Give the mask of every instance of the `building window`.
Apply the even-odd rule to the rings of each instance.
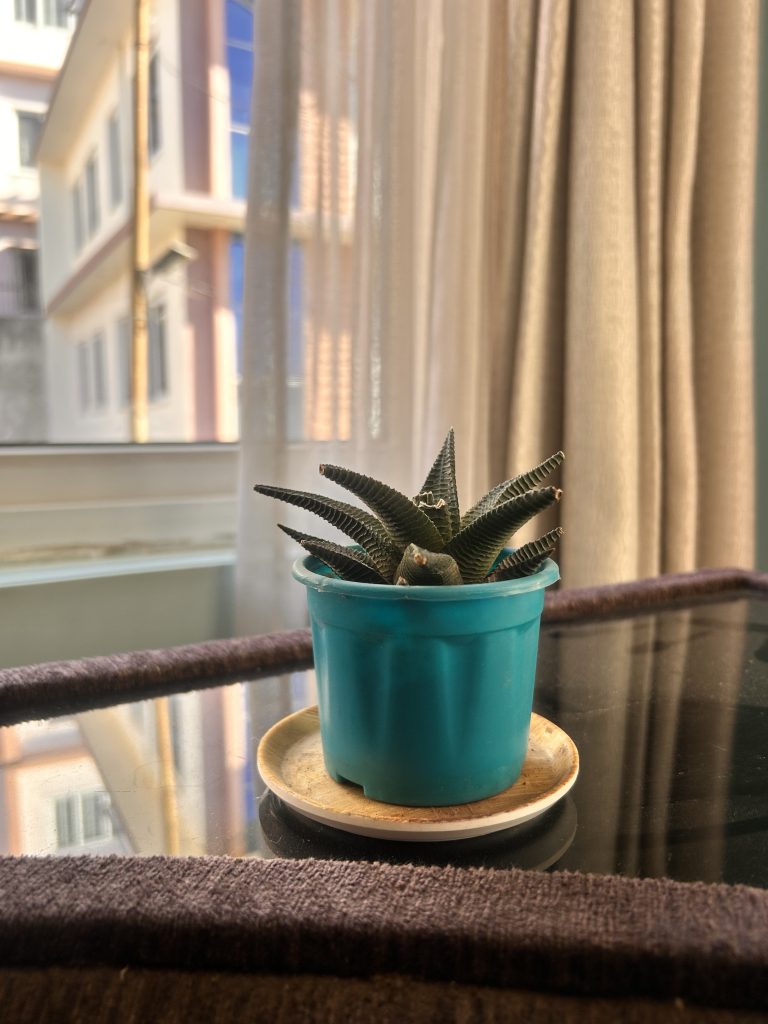
[[[27,313],[39,313],[38,272],[38,255],[36,249],[15,249],[15,265],[17,306],[20,312]]]
[[[157,51],[151,55],[149,64],[148,113],[148,147],[151,155],[155,155],[159,150],[162,143],[160,107],[160,78],[159,57]]]
[[[35,155],[44,119],[44,115],[38,113],[17,111],[19,135],[19,161],[21,166],[30,168],[35,166]]]
[[[152,400],[168,394],[167,347],[166,314],[164,305],[160,304],[151,308],[149,312],[148,391],[148,398]]]
[[[58,849],[62,849],[112,837],[113,830],[110,812],[110,799],[107,793],[99,791],[89,793],[71,794],[60,798],[55,801],[56,844]]]
[[[84,225],[82,195],[81,183],[78,179],[72,187],[71,191],[72,201],[73,221],[75,252],[79,252],[83,245],[84,241]]]
[[[86,165],[85,174],[86,220],[89,239],[99,229],[100,219],[98,163],[95,152],[89,159]]]
[[[120,123],[118,111],[116,109],[108,120],[107,137],[109,165],[110,203],[113,208],[121,202],[123,191],[121,156]]]
[[[94,337],[92,343],[93,392],[94,404],[96,408],[103,408],[107,403],[107,388],[105,354],[105,345],[103,332],[99,332]]]
[[[69,0],[45,0],[45,9],[44,20],[46,25],[55,27],[64,28],[68,27],[68,6]]]
[[[247,189],[247,174],[251,95],[254,70],[254,18],[251,6],[236,0],[226,0],[226,15],[227,60],[230,83],[230,115],[231,135],[232,195],[244,199]]]
[[[37,4],[36,0],[15,0],[15,20],[35,25],[37,22]]]
[[[122,407],[129,406],[131,395],[131,344],[132,340],[131,327],[131,321],[129,317],[123,317],[117,323],[117,356],[118,378],[118,398]]]
[[[89,343],[83,342],[77,345],[77,361],[78,377],[79,397],[80,407],[82,411],[87,411],[91,408],[92,402],[90,358]]]

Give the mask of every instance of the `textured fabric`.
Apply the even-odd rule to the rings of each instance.
[[[737,1009],[768,1009],[768,893],[750,888],[569,874],[403,866],[324,861],[262,861],[221,858],[0,858],[0,964],[6,967],[97,966],[365,977],[402,973],[415,979],[583,996],[681,1000],[707,1006]]]
[[[248,239],[244,376],[243,475],[238,585],[241,629],[263,631],[300,623],[304,604],[285,572],[296,550],[273,529],[277,518],[317,534],[318,523],[250,493],[257,479],[319,491],[316,463],[340,460],[414,494],[449,425],[456,427],[460,497],[467,506],[488,486],[564,448],[564,504],[518,535],[521,542],[560,518],[566,530],[559,556],[566,586],[593,585],[709,566],[752,566],[754,525],[751,249],[757,113],[758,0],[556,0],[426,1],[261,0],[257,64],[275,72],[260,74],[255,92]],[[290,219],[273,204],[292,172],[302,184]],[[287,166],[288,137],[297,124],[298,169]],[[291,259],[302,257],[301,289]],[[295,403],[293,427],[285,407],[289,396]],[[276,24],[294,26],[276,40]]]
[[[590,999],[444,983],[427,983],[403,976],[383,975],[365,979],[312,976],[251,975],[224,973],[95,968],[0,970],[0,1001],[5,1019],[16,1024],[145,1024],[231,1024],[235,1021],[256,1021],[271,1024],[485,1024],[633,1024],[736,1024],[764,1020],[763,1015],[747,1011],[717,1010],[688,1005],[681,1000],[662,1002],[640,999]]]

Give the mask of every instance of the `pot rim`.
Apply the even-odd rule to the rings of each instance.
[[[530,593],[544,588],[556,582],[560,577],[559,568],[556,562],[548,558],[537,572],[530,576],[500,582],[441,586],[399,586],[384,584],[354,582],[327,575],[330,571],[316,556],[308,554],[299,558],[293,563],[292,574],[302,584],[317,591],[330,592],[342,596],[376,600],[403,601],[454,601],[462,599],[489,599]],[[510,553],[512,549],[505,549],[500,557]],[[320,572],[314,567],[323,567]]]

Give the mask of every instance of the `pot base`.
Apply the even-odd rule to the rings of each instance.
[[[258,768],[264,782],[278,797],[295,810],[312,819],[342,830],[368,836],[407,841],[442,841],[484,835],[520,824],[542,813],[563,797],[577,779],[579,760],[575,744],[561,729],[540,716],[532,715],[527,755],[521,775],[513,785],[492,797],[471,803],[440,807],[410,807],[384,803],[367,798],[357,786],[339,784],[330,778],[324,766],[317,708],[307,708],[285,718],[266,733],[258,748]]]

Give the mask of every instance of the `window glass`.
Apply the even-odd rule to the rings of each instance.
[[[109,812],[110,806],[110,799],[108,794],[103,792],[85,793],[81,798],[82,824],[82,836],[84,842],[111,837],[113,829]]]
[[[55,814],[57,845],[59,849],[79,844],[80,839],[77,801],[77,796],[73,794],[55,800]]]
[[[93,387],[94,405],[99,408],[104,407],[107,403],[107,388],[105,358],[105,346],[103,333],[99,332],[94,338],[92,344]]]
[[[91,380],[89,345],[85,342],[81,342],[77,347],[78,386],[79,392],[80,407],[82,411],[88,411],[92,403]]]
[[[243,236],[233,234],[230,246],[230,303],[235,317],[238,377],[242,371],[242,327],[244,280],[244,245]]]
[[[166,320],[165,307],[162,303],[151,308],[149,312],[149,342],[148,393],[150,399],[155,399],[167,394],[168,386],[166,334]]]
[[[43,124],[44,116],[38,113],[17,111],[19,132],[19,162],[22,167],[34,167],[36,150]]]
[[[123,183],[121,158],[120,125],[118,112],[117,110],[109,118],[107,131],[108,141],[110,195],[110,201],[112,208],[121,202]]]
[[[67,8],[69,0],[45,0],[45,24],[49,26],[65,28],[68,22],[68,15]]]
[[[16,292],[18,309],[24,313],[39,313],[38,276],[38,255],[35,249],[20,249],[15,249],[16,267]]]
[[[86,215],[88,234],[90,238],[99,229],[100,217],[98,170],[97,156],[93,154],[89,159],[86,165],[85,177],[86,187]]]
[[[160,97],[159,59],[157,51],[151,55],[149,66],[148,128],[148,145],[150,154],[155,155],[159,150],[162,143],[161,130]]]
[[[233,196],[237,198],[246,198],[247,194],[248,166],[249,136],[247,132],[233,130],[231,134],[232,189]]]
[[[131,392],[131,322],[129,317],[123,317],[118,321],[116,330],[117,340],[118,394],[118,399],[122,407],[129,405]]]
[[[246,4],[235,0],[227,0],[226,7],[226,21],[227,39],[230,40],[253,45],[253,13]]]
[[[228,45],[227,52],[227,58],[230,76],[230,97],[231,119],[233,123],[247,127],[250,121],[251,90],[253,71],[253,51]]]
[[[79,180],[72,186],[71,193],[72,201],[74,242],[75,252],[79,252],[83,245],[84,239],[84,223],[81,184]]]
[[[15,0],[15,16],[16,20],[34,24],[36,24],[37,18],[37,7],[36,0]]]

